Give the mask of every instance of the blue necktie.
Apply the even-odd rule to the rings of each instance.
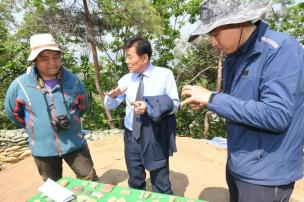
[[[137,140],[140,137],[141,129],[142,122],[139,114],[135,114],[135,110],[133,113],[133,118],[132,131],[133,135]],[[136,96],[136,101],[141,101],[143,100],[144,90],[143,78],[144,76],[145,75],[141,74],[139,76],[139,84]]]

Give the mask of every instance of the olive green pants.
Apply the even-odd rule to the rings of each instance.
[[[53,157],[39,157],[33,156],[38,169],[39,173],[43,178],[44,182],[49,178],[55,181],[59,180],[62,176],[62,160],[64,159],[65,161],[74,172],[77,178],[81,179],[86,180],[98,181],[98,179],[91,156],[90,151],[87,144],[79,150],[73,152],[62,156],[61,157],[57,156]]]

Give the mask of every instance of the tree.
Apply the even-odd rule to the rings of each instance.
[[[289,33],[290,34],[294,37],[303,45],[304,45],[304,5],[303,1],[302,3],[290,5],[290,2],[288,1],[289,2],[282,5],[282,9],[275,11],[270,15],[269,15],[267,19],[271,27],[275,30]]]
[[[147,30],[152,34],[154,30],[159,33],[161,28],[160,19],[155,9],[149,5],[146,1],[137,0],[135,5],[133,1],[128,0],[120,1],[90,1],[90,4],[83,0],[81,5],[77,0],[69,4],[65,1],[60,1],[50,0],[46,1],[40,0],[25,0],[24,6],[27,11],[25,15],[24,22],[17,32],[18,37],[27,40],[32,33],[39,32],[48,32],[54,35],[64,46],[72,43],[85,50],[88,49],[88,44],[90,44],[93,55],[93,59],[95,70],[95,80],[96,88],[94,89],[100,96],[101,100],[99,104],[103,105],[104,92],[101,86],[108,80],[101,75],[101,80],[99,80],[100,74],[105,72],[98,61],[98,53],[105,51],[107,58],[105,65],[114,66],[110,63],[114,63],[117,67],[117,62],[124,61],[121,56],[118,61],[112,59],[106,47],[108,45],[102,40],[104,35],[109,34],[113,35],[123,29],[130,35],[136,31]],[[111,114],[105,109],[111,127],[115,127],[111,122]],[[119,46],[115,48],[121,50],[123,44],[122,37],[119,37],[120,41]],[[102,55],[101,59],[106,59]],[[83,70],[84,75],[87,70]]]

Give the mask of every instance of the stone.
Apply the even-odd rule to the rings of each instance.
[[[110,184],[104,184],[100,191],[103,192],[107,193],[112,191],[112,190],[114,186]]]
[[[7,152],[19,150],[19,149],[23,147],[19,146],[12,146],[14,147],[7,148],[3,151],[6,152]]]
[[[117,198],[113,196],[109,198],[108,201],[109,202],[116,202]]]
[[[8,155],[8,157],[19,157],[22,153],[23,155],[23,151],[16,151],[13,153]]]
[[[144,197],[146,199],[150,197],[151,193],[152,192],[146,191]]]
[[[88,181],[84,181],[80,184],[85,187],[86,186],[90,183]]]
[[[77,202],[87,202],[91,200],[89,196],[85,195],[80,195],[78,196],[77,197]]]
[[[104,196],[104,194],[100,192],[92,192],[92,194],[91,195],[99,199],[103,198]]]
[[[21,159],[32,154],[31,150],[26,150],[20,155],[19,159],[20,157]]]
[[[19,161],[18,158],[14,157],[8,157],[1,160],[2,161],[8,163],[15,163]]]
[[[67,186],[69,183],[70,182],[66,179],[63,179],[59,181],[59,184],[63,187]]]
[[[81,186],[73,186],[75,187],[71,188],[71,191],[76,195],[78,195],[83,192],[84,188]]]
[[[91,188],[95,189],[98,185],[98,183],[96,182],[91,182],[90,185]]]
[[[131,195],[131,190],[124,189],[120,191],[120,194],[123,195]]]
[[[126,199],[124,197],[120,197],[117,201],[116,199],[116,202],[126,202]]]

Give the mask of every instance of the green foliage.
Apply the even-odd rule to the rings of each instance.
[[[0,55],[0,65],[1,69],[0,74],[0,80],[1,84],[0,93],[0,97],[2,102],[0,102],[0,128],[16,128],[7,118],[4,112],[4,98],[7,90],[11,82],[19,75],[24,72],[27,66],[27,62],[25,62],[28,54],[28,48],[22,43],[17,43],[16,38],[10,37],[4,37],[3,40],[1,36]]]
[[[212,48],[208,40],[204,39],[199,40],[191,46],[187,48],[186,44],[179,45],[183,48],[175,51],[177,52],[176,56],[179,62],[178,62],[173,70],[175,75],[179,92],[181,92],[181,88],[186,84],[197,85],[203,86],[211,90],[216,90],[217,70],[217,65],[220,55],[216,50]],[[204,120],[207,109],[205,108],[195,111],[192,110],[187,106],[179,109],[177,116],[177,126],[178,134],[182,134],[188,136],[196,138],[202,138],[204,131]],[[225,136],[224,119],[217,116],[211,116],[209,123],[209,137],[220,136]]]
[[[5,24],[5,25],[9,27],[9,26],[13,24],[13,26],[15,22],[14,18],[12,14],[13,11],[18,9],[15,3],[16,3],[15,0],[1,0],[0,5],[0,22]],[[7,28],[8,27],[4,28],[7,29]],[[2,26],[1,28],[3,28]]]
[[[198,16],[200,12],[200,8],[199,5],[201,4],[201,0],[190,0],[187,6],[187,10],[190,17],[189,18],[189,22],[193,23],[197,20],[197,16]]]
[[[217,68],[219,53],[214,50],[205,38],[191,45],[185,42],[179,41],[180,31],[186,20],[192,23],[198,20],[200,0],[97,0],[95,1],[87,1],[91,15],[90,17],[98,49],[100,69],[100,85],[103,91],[106,92],[116,87],[118,79],[128,72],[122,48],[125,40],[136,34],[140,34],[150,40],[154,46],[152,59],[154,64],[172,69],[176,79],[179,93],[185,84],[200,85],[212,90],[216,90]],[[2,101],[11,81],[24,72],[28,63],[26,59],[29,53],[28,49],[30,36],[35,33],[51,33],[60,45],[63,52],[63,65],[82,79],[88,91],[90,102],[90,107],[83,120],[84,129],[105,129],[109,127],[103,106],[95,85],[95,69],[89,58],[91,50],[88,43],[88,35],[86,28],[82,0],[69,1],[47,0],[21,0],[25,12],[23,21],[14,34],[9,32],[15,24],[12,13],[18,10],[14,0],[2,0],[0,4],[0,77],[1,81],[0,96]],[[275,14],[268,16],[267,20],[276,30],[288,32],[304,44],[303,15],[304,4],[293,5],[294,1],[288,0],[278,0],[274,2],[280,5]],[[194,111],[187,106],[177,110],[177,134],[199,138],[203,137],[206,108]],[[224,119],[213,114],[209,120],[209,138],[216,136],[226,136]],[[122,128],[125,111],[125,106],[121,105],[118,109],[111,111],[116,126]],[[16,127],[4,116],[4,102],[0,102],[0,128],[12,128]],[[77,47],[77,52],[70,47]]]
[[[283,6],[282,9],[271,14],[273,15],[268,16],[268,21],[271,27],[275,30],[286,32],[290,34],[296,38],[303,46],[304,44],[304,4],[303,2],[298,4],[289,6]]]
[[[163,34],[159,35],[160,34],[153,35],[149,34],[147,36],[153,39],[154,47],[154,51],[158,53],[153,55],[154,64],[162,67],[175,68],[170,64],[175,58],[175,54],[174,50],[176,43],[176,39],[180,38],[180,28],[184,25],[187,12],[187,2],[184,0],[165,0],[167,1],[161,0],[162,1],[156,0],[150,0],[151,4],[159,13],[161,17],[164,29]]]

